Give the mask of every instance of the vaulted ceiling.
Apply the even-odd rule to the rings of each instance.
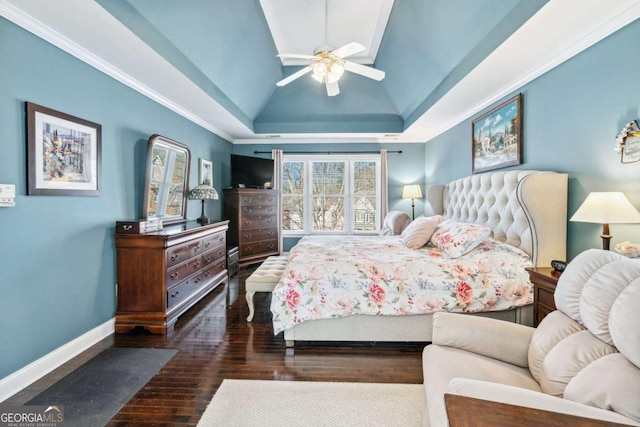
[[[640,16],[640,0],[227,0],[92,0],[0,0],[0,14],[191,120],[234,143],[272,141],[274,137],[284,142],[345,141],[427,141],[459,123]],[[354,40],[364,44],[367,50],[353,60],[385,71],[386,77],[380,82],[347,72],[340,78],[340,95],[328,98],[324,87],[307,75],[281,88],[274,83],[300,69],[304,65],[290,65],[276,57],[280,53],[311,54],[320,43],[340,46]]]

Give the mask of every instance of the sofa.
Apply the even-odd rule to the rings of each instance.
[[[405,213],[401,211],[389,211],[385,217],[379,235],[383,236],[387,236],[400,235],[405,228],[412,222],[411,218]]]
[[[427,413],[424,419],[427,426],[448,426],[444,394],[451,394],[631,425],[640,426],[640,259],[630,259],[614,252],[593,249],[583,252],[570,262],[558,281],[555,296],[556,310],[547,315],[536,328],[483,317],[449,313],[434,314],[432,343],[423,350],[423,371]]]

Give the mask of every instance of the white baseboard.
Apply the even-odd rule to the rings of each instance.
[[[19,370],[0,380],[0,402],[2,402],[81,353],[87,349],[115,332],[115,317],[100,325],[49,353]]]

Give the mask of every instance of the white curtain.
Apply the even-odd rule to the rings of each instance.
[[[387,158],[388,154],[386,149],[381,149],[380,152],[381,174],[381,185],[380,192],[381,196],[380,217],[380,227],[382,223],[388,212],[388,195]]]
[[[283,159],[283,150],[279,149],[272,149],[272,158],[274,161],[274,170],[272,187],[277,190],[282,191],[283,182],[282,181]],[[282,193],[279,199],[278,210],[279,244],[279,253],[282,254],[283,252],[283,244],[282,221]]]

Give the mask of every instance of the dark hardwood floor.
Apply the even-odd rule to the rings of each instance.
[[[19,404],[23,403],[109,346],[125,347],[170,348],[180,350],[121,410],[109,423],[110,427],[130,425],[195,426],[223,379],[250,379],[296,381],[327,381],[405,383],[422,383],[421,354],[424,344],[410,343],[351,343],[345,344],[323,343],[297,343],[293,354],[287,354],[282,334],[274,336],[269,308],[270,293],[257,293],[255,297],[256,312],[252,323],[245,322],[248,312],[244,296],[244,281],[255,267],[242,269],[231,280],[228,287],[217,288],[178,320],[173,331],[166,336],[139,334],[119,334],[109,337],[8,400],[5,404]]]

